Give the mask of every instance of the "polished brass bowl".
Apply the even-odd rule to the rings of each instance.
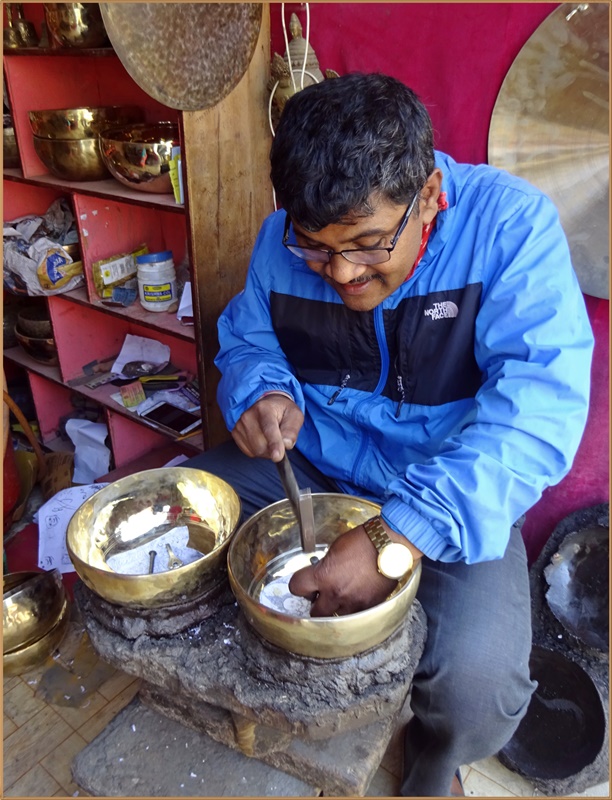
[[[212,474],[196,469],[179,466],[142,471],[121,479],[100,490],[81,505],[70,520],[67,531],[67,548],[78,575],[89,588],[107,601],[119,605],[144,608],[178,604],[203,594],[225,580],[226,550],[240,519],[241,507],[239,497],[229,484]],[[203,554],[200,558],[177,568],[149,574],[125,574],[114,571],[107,561],[108,557],[144,546],[155,549],[155,540],[172,530],[185,525],[189,532],[189,545]]]
[[[60,571],[55,569],[47,572],[35,572],[31,571],[11,573],[3,576],[3,654],[26,647],[45,636],[58,622],[66,601],[65,591]]]
[[[231,588],[248,622],[264,639],[289,652],[322,659],[348,657],[365,651],[383,642],[401,625],[414,599],[420,578],[420,562],[384,602],[367,610],[344,616],[303,618],[275,611],[259,603],[257,599],[262,586],[275,574],[287,568],[290,573],[310,562],[301,549],[297,522],[288,500],[282,500],[263,509],[249,519],[236,531],[228,551],[228,572]],[[314,510],[317,550],[322,552],[340,535],[362,523],[380,511],[380,507],[369,501],[343,494],[321,493],[312,495]]]
[[[57,622],[50,630],[39,639],[24,647],[3,654],[3,673],[5,677],[24,673],[44,663],[49,656],[58,648],[63,639],[69,625],[70,613],[70,603],[65,599]]]
[[[46,23],[50,34],[55,44],[60,47],[73,48],[93,48],[106,46],[109,44],[108,39],[98,3],[44,3],[44,9]]]
[[[50,173],[62,179],[70,181],[90,181],[104,179],[110,177],[100,154],[98,139],[64,140],[56,140],[34,136],[34,148],[38,156]]]
[[[45,364],[53,366],[58,364],[58,360],[57,347],[54,339],[50,337],[35,337],[24,335],[16,324],[14,333],[18,343],[29,356],[35,360]]]
[[[103,161],[110,172],[118,181],[138,191],[157,193],[173,193],[170,176],[170,163],[173,147],[179,145],[179,137],[178,126],[172,121],[107,128],[100,133],[100,148]]]
[[[67,140],[77,140],[97,137],[102,129],[117,125],[140,122],[144,117],[142,109],[132,106],[108,106],[104,107],[87,107],[60,109],[35,110],[27,112],[33,135],[43,138]]]

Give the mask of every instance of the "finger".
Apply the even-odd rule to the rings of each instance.
[[[292,449],[294,446],[303,423],[303,414],[295,404],[290,404],[286,409],[280,422],[280,431],[285,449]]]
[[[313,565],[302,568],[294,573],[289,582],[288,587],[292,594],[303,597],[311,601],[315,601],[319,593],[319,586]]]
[[[326,592],[320,594],[313,603],[311,607],[310,614],[311,617],[323,617],[337,615],[341,615],[338,598],[332,593]]]

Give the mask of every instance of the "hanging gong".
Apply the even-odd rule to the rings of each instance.
[[[489,163],[524,178],[547,194],[556,204],[570,247],[573,265],[583,292],[600,298],[609,297],[609,4],[565,4],[558,7],[543,21],[520,51],[503,82],[493,111],[489,134]]]
[[[244,75],[252,58],[260,31],[263,5],[256,3],[111,3],[100,3],[104,25],[114,49],[129,74],[145,92],[166,106],[187,111],[203,110],[214,106],[230,93]]]

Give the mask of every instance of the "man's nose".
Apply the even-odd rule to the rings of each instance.
[[[326,265],[325,270],[326,274],[336,282],[340,284],[348,283],[352,280],[361,276],[366,270],[366,266],[353,263],[344,258],[341,254],[337,253],[332,256],[330,260]]]

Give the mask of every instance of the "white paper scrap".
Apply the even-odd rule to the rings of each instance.
[[[47,571],[56,568],[64,573],[76,571],[67,552],[66,541],[66,534],[69,521],[77,509],[91,496],[108,484],[100,483],[68,488],[60,491],[38,509],[39,542],[38,553],[38,566]]]
[[[193,308],[191,283],[186,281],[183,291],[176,317],[180,322],[185,317],[194,317]]]
[[[73,482],[87,484],[104,475],[109,471],[111,453],[104,443],[108,433],[107,426],[103,423],[98,423],[80,419],[71,419],[66,422],[66,432],[75,446]]]
[[[167,364],[170,360],[170,356],[171,352],[170,347],[154,339],[127,334],[118,357],[111,368],[111,373],[121,376],[124,366],[131,362],[146,362],[161,366]]]

